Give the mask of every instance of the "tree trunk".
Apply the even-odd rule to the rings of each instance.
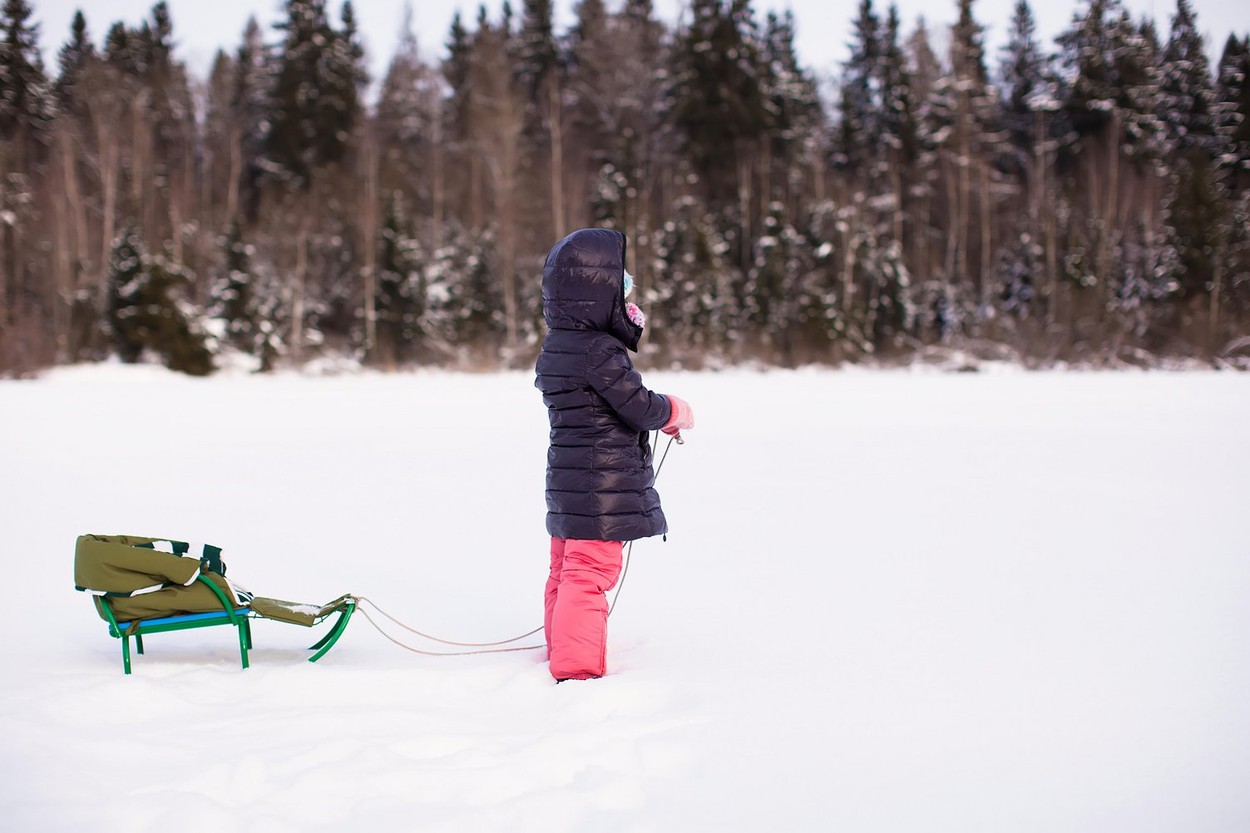
[[[442,116],[439,109],[440,103],[437,93],[432,93],[427,103],[431,115],[432,133],[429,145],[432,182],[430,233],[429,246],[432,255],[442,247],[446,207],[446,184],[444,146],[444,136],[442,126]]]
[[[469,210],[470,225],[475,231],[479,231],[483,225],[483,179],[481,161],[481,148],[474,142],[470,149],[469,158],[470,212]]]
[[[120,156],[120,141],[115,131],[101,117],[96,119],[99,173],[101,178],[102,202],[101,227],[101,254],[98,270],[98,286],[97,307],[101,315],[107,314],[109,269],[109,262],[116,229],[117,198]]]
[[[1045,115],[1041,109],[1034,112],[1035,129],[1033,173],[1033,188],[1030,224],[1034,238],[1043,248],[1043,259],[1045,266],[1045,294],[1047,331],[1055,322],[1055,305],[1057,301],[1057,280],[1055,259],[1053,223],[1049,212],[1044,211],[1048,192],[1048,165],[1045,138]]]
[[[553,239],[557,240],[564,237],[566,227],[564,197],[564,190],[562,184],[563,164],[563,141],[562,112],[558,82],[554,72],[549,72],[547,84],[548,88],[548,117],[550,137],[550,169],[553,235]]]
[[[7,191],[9,182],[8,171],[7,147],[0,143],[0,369],[5,361],[3,340],[9,326],[9,285],[16,282],[10,271],[11,224],[9,220]]]
[[[993,292],[993,275],[992,216],[989,166],[983,162],[979,165],[981,170],[980,205],[980,248],[981,252],[980,273],[981,294],[980,301],[983,308],[989,305]]]
[[[959,178],[958,171],[949,165],[947,175],[947,189],[948,211],[945,218],[947,243],[944,261],[945,280],[949,284],[957,278],[958,259],[958,249],[961,241],[958,213],[959,187]]]
[[[1218,247],[1213,270],[1208,316],[1208,356],[1213,358],[1218,354],[1221,310],[1221,297],[1223,289],[1223,279],[1224,261],[1227,254],[1227,247],[1222,240]]]
[[[1120,114],[1118,109],[1112,110],[1111,134],[1107,154],[1107,177],[1106,200],[1102,222],[1098,260],[1099,280],[1103,283],[1105,298],[1104,309],[1109,309],[1115,289],[1111,284],[1111,260],[1112,240],[1116,231],[1116,224],[1119,177]]]
[[[738,162],[737,174],[740,223],[738,247],[739,251],[739,265],[745,276],[751,269],[752,215],[751,211],[752,195],[752,150],[748,142],[740,140],[734,144]]]
[[[371,358],[377,344],[376,300],[379,185],[379,157],[376,139],[369,131],[363,139],[362,158],[364,169],[364,183],[363,204],[361,208],[361,239],[364,262],[363,312],[365,321],[364,354]]]
[[[306,207],[301,207],[296,243],[295,262],[292,293],[291,356],[293,361],[298,362],[302,360],[303,342],[303,322],[305,311],[305,302],[307,271],[307,251],[311,210],[308,206],[310,194],[303,194],[300,200]]]
[[[961,281],[968,280],[968,252],[970,245],[970,233],[969,209],[971,190],[970,162],[968,141],[965,134],[961,143],[958,162],[958,188],[955,217],[958,241],[953,274]],[[967,132],[961,128],[961,134]]]
[[[231,130],[228,150],[229,160],[227,179],[226,206],[225,222],[229,223],[234,221],[238,214],[239,208],[239,182],[241,178],[242,154],[242,128],[236,127]]]

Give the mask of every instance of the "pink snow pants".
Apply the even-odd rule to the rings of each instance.
[[[606,672],[606,650],[608,606],[605,594],[616,584],[622,567],[623,543],[618,541],[566,539],[552,537],[550,569],[545,591],[545,633],[551,674],[556,680],[602,677]]]

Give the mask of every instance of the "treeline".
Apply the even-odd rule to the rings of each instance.
[[[970,0],[958,0],[957,24],[937,37],[864,0],[847,30],[851,49],[836,85],[821,86],[796,57],[792,16],[758,16],[749,0],[692,0],[676,29],[657,21],[650,0],[581,0],[569,32],[553,30],[551,0],[532,0],[452,21],[438,62],[419,55],[409,16],[389,68],[372,98],[353,5],[344,1],[335,18],[324,0],[286,0],[281,24],[268,33],[250,21],[237,46],[217,54],[209,79],[193,79],[174,52],[174,23],[163,1],[137,29],[114,23],[98,46],[79,13],[50,72],[43,66],[29,2],[3,0],[0,26],[0,374],[117,355],[201,374],[241,356],[262,370],[330,354],[378,365],[510,366],[529,362],[543,329],[539,279],[543,254],[565,232],[590,225],[622,229],[651,333],[643,342],[650,361],[799,363],[904,360],[948,347],[1010,357],[1029,364],[1154,362],[1167,356],[1237,363],[1250,353],[1250,38],[1232,35],[1212,69],[1188,0],[1180,0],[1165,37],[1152,19],[1133,20],[1118,0],[1088,0],[1051,48],[1039,43],[1028,0],[1018,1],[1007,47],[990,57]]]

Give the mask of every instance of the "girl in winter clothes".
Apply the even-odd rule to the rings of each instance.
[[[636,352],[645,321],[640,309],[625,300],[633,285],[625,268],[626,236],[607,229],[585,229],[570,234],[551,249],[544,265],[542,292],[545,321],[549,329],[538,358],[536,384],[549,411],[550,435],[546,480],[547,530],[551,536],[550,569],[545,592],[545,631],[551,675],[557,680],[597,678],[606,673],[607,592],[615,585],[622,567],[623,542],[666,533],[667,525],[653,481],[653,458],[647,432],[659,429],[671,435],[694,426],[691,407],[678,397],[659,394],[645,388],[626,351]]]

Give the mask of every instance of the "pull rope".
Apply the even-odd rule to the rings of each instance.
[[[519,636],[497,642],[479,643],[459,642],[443,639],[417,630],[407,625],[385,611],[372,601],[364,597],[355,597],[358,603],[357,609],[383,637],[394,644],[411,652],[427,656],[463,656],[483,654],[517,652],[545,648],[545,645],[533,645],[504,648],[500,647],[489,647],[504,645],[524,639],[542,631],[542,626]],[[434,651],[424,650],[408,644],[392,636],[371,616],[367,608],[361,602],[372,607],[380,614],[405,630],[426,639],[448,645],[474,648],[473,650],[455,651]]]
[[[499,647],[525,639],[545,630],[542,626],[511,638],[493,642],[463,642],[445,639],[418,630],[404,623],[384,610],[371,600],[362,596],[355,596],[357,609],[384,638],[401,648],[424,656],[462,656],[527,651],[547,648],[545,644],[508,647]],[[424,639],[450,646],[471,649],[460,651],[434,651],[424,650],[408,644],[392,636],[371,616],[365,605],[372,607],[376,612],[404,630]],[[632,555],[633,541],[629,541],[624,551],[624,562],[608,612],[609,618],[614,611],[627,575]],[[684,440],[678,434],[670,436],[655,470],[650,486],[654,486],[673,443],[683,444]]]

